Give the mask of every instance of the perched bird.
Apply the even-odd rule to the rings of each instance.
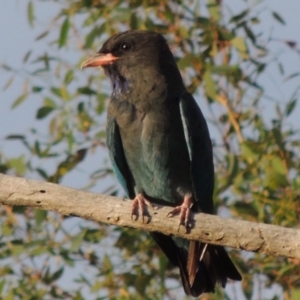
[[[83,62],[82,67],[102,67],[112,83],[112,96],[108,107],[107,130],[107,143],[114,170],[127,195],[133,200],[132,215],[137,216],[140,209],[143,216],[147,213],[146,206],[152,203],[174,207],[169,216],[180,214],[180,225],[189,226],[189,211],[213,214],[213,205],[212,196],[214,184],[214,174],[212,146],[206,122],[192,95],[187,92],[175,61],[165,39],[159,33],[133,30],[114,35],[106,41],[97,54]],[[219,282],[224,288],[228,279],[241,280],[241,276],[231,261],[223,247],[204,244],[200,242],[170,237],[158,232],[150,233],[173,265],[179,267],[185,293],[196,297],[205,292],[214,292],[215,284]]]

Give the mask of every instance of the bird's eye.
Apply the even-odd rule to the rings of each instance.
[[[129,51],[132,47],[131,43],[127,42],[123,42],[120,44],[120,48],[118,48],[122,51]]]

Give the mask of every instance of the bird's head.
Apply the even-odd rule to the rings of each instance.
[[[178,95],[184,89],[182,79],[173,56],[169,48],[165,39],[158,33],[147,31],[139,31],[134,30],[116,34],[107,40],[95,56],[89,58],[82,63],[82,68],[91,67],[103,67],[106,73],[111,80],[114,92],[126,92],[127,89],[131,90],[137,87],[142,90],[153,89],[153,86],[164,86],[167,93],[171,96]]]

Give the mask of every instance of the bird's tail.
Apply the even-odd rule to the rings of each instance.
[[[212,245],[207,245],[204,253],[202,259],[196,262],[197,268],[196,273],[191,276],[187,267],[186,261],[189,261],[190,257],[190,249],[188,256],[186,250],[183,248],[178,248],[179,252],[178,263],[183,284],[186,294],[196,297],[203,293],[210,292],[214,292],[217,283],[224,287],[225,287],[228,279],[240,281],[242,278],[223,247]],[[197,248],[204,249],[203,244],[199,242],[191,241],[190,244],[190,248]]]
[[[242,278],[223,247],[212,245],[207,245],[199,242],[193,241],[190,242],[189,251],[182,247],[178,247],[172,238],[157,232],[150,233],[173,265],[179,267],[183,286],[186,294],[196,297],[203,293],[210,292],[214,292],[217,283],[224,287],[229,279],[240,281]]]

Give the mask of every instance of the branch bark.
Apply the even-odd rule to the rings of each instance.
[[[143,223],[141,217],[136,221],[131,221],[131,201],[110,196],[102,195],[70,188],[50,183],[31,180],[0,174],[0,203],[4,205],[15,206],[26,206],[44,210],[49,210],[66,215],[70,215],[77,216],[82,218],[119,226],[137,228],[135,229],[150,231],[158,231],[168,235],[172,235],[202,242],[207,243],[231,247],[237,249],[264,253],[270,255],[283,256],[300,259],[300,230],[272,225],[222,218],[218,216],[199,213],[193,215],[193,227],[188,234],[182,227],[178,232],[178,217],[166,218],[167,213],[170,211],[170,207],[164,207],[155,205],[153,209],[149,209],[151,219],[149,223]]]

